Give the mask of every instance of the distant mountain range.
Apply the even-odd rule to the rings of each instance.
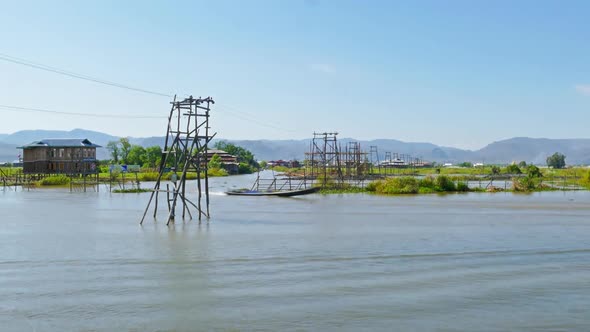
[[[441,146],[430,143],[403,142],[395,139],[380,139],[368,141],[359,141],[363,150],[369,150],[369,146],[377,146],[381,161],[387,152],[412,155],[429,161],[454,163],[466,161],[503,164],[523,160],[529,163],[545,164],[546,157],[556,152],[564,153],[567,164],[590,164],[590,139],[551,139],[518,137],[492,143],[481,149],[473,151]],[[95,143],[104,146],[110,141],[118,140],[119,137],[100,132],[78,129],[67,131],[29,130],[20,131],[10,134],[0,134],[0,161],[14,161],[20,152],[16,148],[21,145],[46,138],[86,138]],[[266,140],[227,140],[253,152],[257,159],[262,160],[291,159],[303,160],[305,152],[309,150],[311,140]],[[154,137],[136,138],[130,137],[130,143],[145,146],[164,145],[164,137]],[[108,151],[100,147],[97,152],[99,159],[108,159]],[[338,140],[343,147],[349,142],[355,139],[343,138]]]

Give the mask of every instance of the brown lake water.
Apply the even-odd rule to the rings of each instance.
[[[102,188],[101,192],[71,193],[66,189],[39,189],[31,191],[0,191],[0,331],[169,331],[304,330],[493,331],[590,331],[590,192],[548,192],[525,195],[494,193],[385,197],[361,194],[272,198],[224,196],[220,193],[229,188],[247,186],[253,176],[212,179],[212,217],[209,222],[184,221],[167,228],[164,219],[138,224],[149,194],[110,194]]]

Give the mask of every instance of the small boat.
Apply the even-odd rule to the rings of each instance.
[[[234,190],[226,192],[227,195],[246,196],[268,196],[289,197],[310,194],[317,192],[321,188],[317,187],[313,187],[311,188],[300,189],[292,190],[281,190],[277,191],[271,190],[262,191],[258,190],[242,189]]]
[[[252,196],[270,196],[287,197],[303,195],[314,193],[321,189],[318,187],[313,187],[308,183],[306,182],[305,178],[301,180],[294,180],[290,177],[279,179],[273,173],[273,177],[270,179],[264,179],[260,178],[260,172],[258,172],[256,180],[250,189],[239,189],[226,192],[227,195]]]

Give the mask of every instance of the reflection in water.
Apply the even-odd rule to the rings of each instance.
[[[181,221],[167,228],[164,210],[156,223],[149,218],[141,227],[137,224],[147,201],[147,194],[72,193],[51,189],[26,192],[0,192],[0,325],[3,331],[124,330],[320,330],[350,329],[396,330],[527,330],[532,331],[589,330],[590,282],[590,194],[585,192],[562,192],[515,195],[505,193],[383,197],[368,195],[313,195],[295,198],[213,196],[211,222]],[[221,193],[231,187],[247,187],[254,177],[213,178],[213,191]]]

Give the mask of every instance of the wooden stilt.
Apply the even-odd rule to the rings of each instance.
[[[208,145],[215,135],[209,135],[209,113],[211,105],[215,103],[212,98],[194,98],[192,96],[181,101],[177,101],[175,96],[168,118],[167,132],[164,149],[160,163],[159,174],[140,224],[143,222],[151,204],[154,200],[154,218],[158,207],[158,191],[165,191],[168,208],[168,224],[176,218],[175,210],[178,204],[182,205],[182,218],[188,217],[192,219],[191,206],[198,210],[199,220],[204,216],[209,217],[208,173],[206,166],[208,159]],[[187,196],[189,192],[186,187],[186,183],[189,172],[195,171],[197,175],[197,200],[195,205]],[[168,174],[168,166],[174,172],[172,189],[168,183],[165,190],[160,190],[162,177]],[[204,211],[201,202],[204,190],[206,201],[206,211]]]

